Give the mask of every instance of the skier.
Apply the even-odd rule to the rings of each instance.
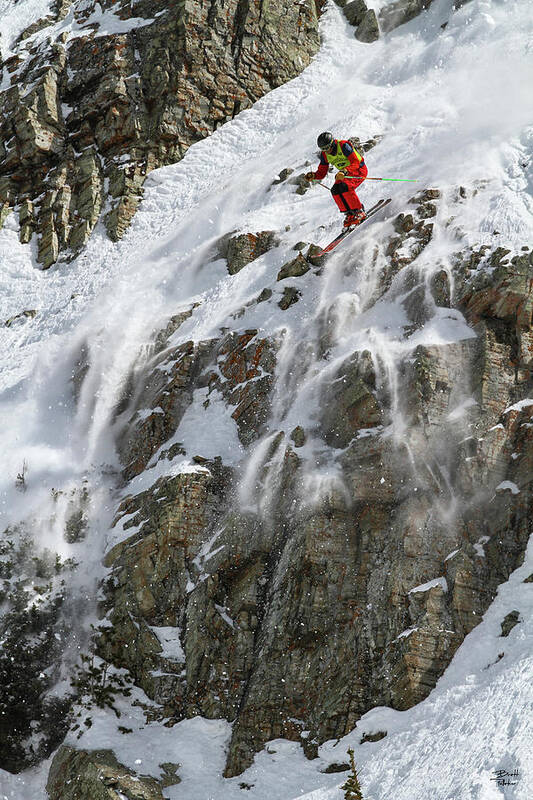
[[[354,149],[349,141],[335,139],[331,132],[327,131],[320,134],[317,139],[317,144],[321,151],[320,162],[318,168],[315,172],[308,172],[305,176],[308,181],[321,180],[326,176],[330,164],[339,170],[335,177],[335,182],[331,190],[333,198],[341,213],[345,214],[344,227],[347,227],[360,224],[366,217],[363,205],[354,190],[364,181],[368,173],[363,157]],[[349,176],[349,180],[344,179]]]

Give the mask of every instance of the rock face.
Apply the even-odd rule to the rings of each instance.
[[[53,759],[46,789],[51,800],[114,800],[123,797],[133,800],[163,800],[162,788],[159,782],[150,777],[138,775],[118,762],[112,751],[105,750],[97,751],[84,751],[62,746]]]
[[[318,48],[317,7],[314,3],[286,4],[277,1],[259,4],[232,0],[222,5],[199,0],[170,3],[166,0],[137,0],[133,2],[56,0],[50,15],[24,31],[0,71],[6,88],[0,93],[0,223],[11,209],[18,209],[22,243],[37,235],[39,260],[44,268],[80,249],[102,216],[111,239],[121,238],[142,198],[142,187],[147,173],[158,166],[179,161],[191,144],[205,136],[270,90],[292,79],[307,65]],[[106,34],[106,26],[123,32]]]
[[[132,395],[121,440],[125,480],[163,459],[190,458],[184,473],[158,480],[149,490],[123,500],[115,523],[121,539],[106,556],[110,572],[105,605],[109,623],[99,640],[99,655],[129,670],[146,692],[161,704],[161,716],[177,720],[197,714],[234,722],[225,775],[240,773],[266,741],[280,736],[299,741],[310,758],[321,741],[345,735],[368,709],[379,704],[405,710],[428,695],[462,641],[481,619],[500,585],[521,562],[530,530],[533,464],[531,377],[533,343],[531,295],[533,267],[529,251],[513,255],[502,249],[458,250],[451,274],[437,265],[430,276],[417,263],[431,243],[441,192],[430,188],[416,195],[392,224],[368,307],[385,298],[405,309],[403,351],[392,366],[379,348],[356,350],[330,370],[326,355],[337,343],[330,331],[321,339],[325,371],[316,403],[320,411],[313,427],[299,425],[287,431],[271,427],[276,384],[299,370],[304,351],[298,348],[282,373],[277,370],[279,343],[259,338],[256,330],[234,331],[215,341],[182,344],[159,352],[139,379],[143,391]],[[179,423],[197,392],[207,390],[223,396],[243,447],[255,453],[245,483],[247,502],[233,467],[180,446]],[[433,317],[463,318],[471,325],[458,340],[442,345],[416,345],[416,335]],[[325,487],[316,482],[308,454],[328,449],[339,476]],[[300,252],[276,277],[301,280],[295,298],[304,297],[310,262]],[[272,289],[264,289],[262,302],[274,302]],[[138,421],[138,408],[154,410]],[[280,305],[291,315],[291,301]]]

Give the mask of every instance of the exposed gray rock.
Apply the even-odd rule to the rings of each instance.
[[[331,447],[345,448],[360,429],[368,429],[378,427],[383,421],[383,413],[373,391],[375,387],[375,373],[370,354],[366,352],[355,356],[352,362],[343,367],[324,392],[322,424],[325,440]]]
[[[234,236],[229,239],[226,247],[225,256],[228,262],[228,272],[232,275],[238,272],[250,263],[277,245],[278,241],[276,234],[272,231],[264,231],[254,234],[250,233]]]
[[[298,301],[301,295],[300,291],[295,287],[285,287],[283,293],[282,299],[278,302],[278,306],[283,310],[286,310],[292,305]]]
[[[277,278],[278,281],[283,280],[289,277],[300,277],[307,273],[310,268],[309,264],[303,256],[300,253],[295,259],[285,264],[278,273]]]
[[[368,10],[366,5],[365,0],[352,0],[345,5],[343,10],[345,16],[351,25],[358,26],[363,20]]]
[[[501,624],[501,637],[507,637],[513,629],[520,621],[520,616],[519,612],[515,610],[506,615],[504,619]]]
[[[62,746],[53,758],[46,789],[51,800],[114,800],[118,797],[125,797],[129,800],[163,800],[162,785],[153,778],[140,775],[120,764],[111,750],[77,750],[71,747]]]
[[[355,34],[356,39],[365,43],[371,43],[379,39],[380,29],[376,12],[372,9],[368,9],[358,27]]]
[[[432,0],[398,0],[385,6],[379,11],[379,25],[382,32],[386,33],[408,22],[416,17],[431,5]]]

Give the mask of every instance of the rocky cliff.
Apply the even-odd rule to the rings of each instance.
[[[126,481],[159,460],[192,457],[186,472],[158,480],[150,490],[123,500],[116,516],[121,540],[105,556],[111,570],[105,605],[110,623],[99,639],[99,654],[119,666],[126,666],[137,682],[175,719],[198,714],[235,721],[225,774],[241,773],[265,742],[280,737],[297,740],[311,757],[320,742],[344,736],[367,710],[377,704],[405,709],[427,696],[464,638],[482,618],[498,587],[521,562],[530,531],[531,495],[531,389],[533,260],[528,248],[514,254],[501,248],[456,252],[453,270],[420,271],[417,264],[431,240],[441,192],[434,189],[421,192],[395,220],[380,277],[363,310],[370,315],[384,300],[401,304],[407,316],[399,350],[392,364],[371,338],[364,349],[343,348],[333,317],[340,312],[335,302],[326,310],[321,337],[303,344],[309,362],[302,370],[300,349],[289,360],[301,386],[284,386],[289,427],[273,413],[273,377],[283,381],[277,359],[281,343],[254,330],[237,330],[218,340],[169,345],[151,359],[139,380],[144,389],[130,401],[120,443]],[[237,426],[243,447],[256,451],[255,464],[245,479],[248,494],[243,511],[242,476],[221,460],[179,448],[180,422],[195,394],[205,397],[204,406],[221,396]],[[431,320],[460,320],[463,313],[469,325],[459,341],[438,346],[416,345],[417,331]],[[294,415],[309,377],[308,368],[318,366],[321,378],[315,390],[318,413],[311,427]],[[306,294],[302,275],[319,275],[322,267],[311,246],[300,258],[307,270],[281,270],[283,284],[293,283],[297,300]],[[178,659],[166,657],[162,634],[180,644]],[[335,464],[335,477],[320,484],[320,466]],[[276,284],[265,288],[262,302],[276,302]]]
[[[1,767],[16,772],[56,751],[46,785],[50,798],[159,798],[180,780],[178,763],[160,764],[167,778],[141,774],[120,763],[107,742],[99,749],[73,745],[91,726],[94,709],[112,709],[133,691],[147,721],[171,729],[183,720],[198,717],[232,723],[224,776],[239,776],[272,738],[298,742],[311,760],[321,743],[347,735],[368,710],[381,705],[404,711],[428,697],[467,635],[479,624],[501,585],[522,562],[531,528],[533,464],[533,254],[530,243],[508,243],[495,231],[492,244],[472,244],[461,225],[465,211],[488,196],[486,182],[464,185],[430,186],[412,194],[390,217],[374,218],[372,239],[354,240],[329,260],[318,256],[318,238],[299,242],[297,226],[228,230],[204,251],[197,272],[245,279],[258,290],[244,302],[232,301],[227,323],[207,338],[196,334],[222,288],[177,305],[145,342],[116,391],[105,430],[118,456],[114,469],[102,468],[111,487],[101,503],[113,512],[97,590],[92,635],[78,627],[85,600],[75,597],[77,564],[40,548],[35,517],[4,531],[0,544],[2,636],[9,645],[0,667],[6,691],[0,702]],[[111,237],[120,237],[140,202],[146,173],[181,158],[189,146],[303,68],[318,47],[316,5],[306,3],[189,3],[64,3],[22,35],[3,67],[3,216],[18,211],[22,242],[36,235],[41,266],[72,257],[102,218]],[[51,516],[43,524],[77,544],[102,523],[97,513],[90,523],[90,488],[83,484],[53,492]],[[68,378],[69,399],[78,414],[93,392],[94,353],[83,344],[76,352]],[[287,205],[310,190],[302,163],[291,163],[265,191]],[[363,42],[372,22],[366,6],[349,2],[344,13]],[[388,140],[386,131],[362,143],[365,152]],[[518,612],[501,620],[504,638],[520,618]],[[131,731],[122,720],[117,729],[126,740]],[[16,488],[26,491],[24,468]]]
[[[246,108],[271,89],[292,79],[306,66],[318,48],[318,3],[230,2],[143,0],[136,2],[56,0],[45,18],[34,22],[12,44],[1,67],[0,114],[0,224],[13,209],[19,215],[21,242],[37,238],[39,263],[46,269],[59,259],[67,260],[83,246],[101,218],[111,238],[121,238],[141,200],[145,176],[155,168],[178,161],[191,145]]]

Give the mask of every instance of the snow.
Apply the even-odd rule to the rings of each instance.
[[[503,412],[504,415],[512,411],[521,411],[532,406],[533,404],[533,399],[526,398],[526,399],[520,401],[506,408]]]
[[[497,485],[495,489],[496,492],[500,491],[504,491],[508,490],[514,495],[519,494],[520,490],[518,486],[513,481],[506,480]]]
[[[0,0],[0,54],[3,61],[10,56],[10,47],[23,30],[36,21],[47,16],[51,11],[53,0],[17,0]]]
[[[473,546],[476,553],[480,558],[485,558],[486,554],[485,553],[484,546],[489,540],[489,536],[482,536]]]
[[[62,34],[67,33],[67,42],[92,33],[94,37],[127,33],[133,29],[151,24],[166,11],[159,11],[153,18],[131,18],[122,20],[110,9],[103,9],[99,2],[95,2],[93,12],[81,23],[76,18],[75,13],[83,12],[83,3],[78,0],[73,3],[66,16],[62,21],[47,26],[26,39],[24,46],[39,43],[47,37],[56,39]],[[18,36],[31,24],[48,16],[52,11],[52,0],[0,0],[0,43],[2,59],[4,60],[14,53],[12,49]]]
[[[114,411],[130,372],[145,365],[154,334],[179,310],[199,304],[172,338],[172,345],[220,336],[221,328],[256,329],[277,339],[280,349],[271,431],[312,428],[322,389],[349,353],[368,348],[382,367],[381,380],[390,382],[396,412],[390,429],[363,430],[359,435],[405,435],[397,397],[397,364],[417,347],[465,341],[475,335],[457,311],[442,308],[406,340],[407,315],[394,288],[370,308],[384,254],[378,250],[375,267],[371,256],[414,191],[410,185],[388,184],[393,201],[386,214],[364,227],[331,257],[321,277],[312,271],[297,280],[303,297],[285,313],[278,308],[277,274],[299,240],[326,244],[339,229],[339,218],[328,193],[317,188],[300,197],[289,183],[270,186],[283,166],[304,172],[307,160],[316,165],[316,134],[330,128],[339,136],[385,137],[366,157],[372,175],[419,178],[417,186],[441,188],[433,240],[416,263],[428,282],[435,269],[449,269],[450,255],[459,247],[502,244],[518,251],[531,240],[533,127],[530,112],[532,18],[528,0],[473,0],[454,13],[451,0],[436,0],[427,12],[370,46],[358,42],[333,3],[322,19],[322,50],[300,77],[276,90],[190,149],[180,164],[153,172],[147,181],[144,201],[123,241],[111,244],[100,225],[81,257],[43,272],[36,268],[34,243],[20,245],[16,211],[0,232],[0,323],[32,308],[37,314],[9,327],[0,324],[0,414],[10,423],[2,429],[3,468],[0,474],[1,528],[32,515],[41,518],[41,543],[81,557],[85,580],[97,580],[104,551],[141,528],[123,528],[129,517],[110,528],[117,505],[112,474],[119,467],[112,443]],[[533,572],[532,553],[503,586],[484,618],[466,639],[434,691],[424,702],[404,713],[380,707],[369,711],[345,739],[322,745],[318,761],[306,761],[299,743],[272,741],[243,775],[227,781],[221,777],[231,726],[225,721],[194,718],[169,728],[145,720],[140,708],[125,700],[120,724],[133,728],[133,734],[119,734],[115,714],[97,711],[92,728],[72,743],[79,747],[112,748],[123,763],[158,776],[162,761],[177,761],[182,782],[164,791],[168,800],[233,800],[244,796],[240,783],[254,785],[245,795],[253,800],[340,800],[343,776],[322,772],[329,762],[345,760],[348,745],[355,748],[365,800],[458,800],[527,800],[533,782],[531,705],[533,701],[533,587],[522,582]],[[159,477],[206,469],[191,463],[193,455],[221,458],[242,471],[242,503],[259,503],[253,489],[272,442],[265,438],[245,454],[235,426],[218,393],[198,389],[174,438],[187,452],[170,462],[154,456],[150,468],[127,485],[124,495],[147,490]],[[86,546],[61,543],[60,526],[45,523],[52,515],[51,490],[73,486],[86,478],[92,498]],[[230,231],[278,230],[281,245],[231,277],[217,252],[217,239]],[[1,48],[5,57],[23,28],[49,12],[49,0],[0,0]],[[299,452],[316,465],[304,483],[313,497],[345,492],[332,453],[311,438]],[[47,763],[16,777],[0,771],[0,794],[12,800],[44,800]],[[90,363],[78,405],[72,399],[71,376],[84,351]],[[177,629],[154,628],[165,652],[182,661]],[[316,344],[325,319],[335,333],[327,362],[317,362]],[[450,408],[449,419],[460,425],[473,401],[467,390]],[[97,36],[121,27],[117,16],[99,8]],[[500,636],[500,620],[516,608],[522,620],[504,641]],[[496,769],[519,770],[516,787],[498,787],[493,777]],[[217,536],[198,555],[200,579],[206,578]],[[34,36],[83,31],[70,18]],[[367,206],[382,197],[383,185],[367,183],[360,192]],[[28,463],[27,492],[17,493],[13,483],[24,459]],[[455,198],[458,184],[478,192],[462,205]],[[380,742],[360,744],[361,736],[381,729],[388,733]],[[252,302],[267,285],[275,290],[271,300],[257,305]],[[416,593],[447,582],[441,576],[410,590]],[[521,410],[533,402],[528,399],[505,410]],[[509,480],[497,489],[519,491]],[[235,625],[221,605],[222,618]]]
[[[445,592],[449,591],[446,579],[442,576],[431,580],[423,584],[421,584],[409,590],[409,594],[429,591],[429,590],[438,586]]]
[[[150,626],[151,630],[155,633],[162,647],[160,657],[179,663],[185,663],[185,654],[182,647],[180,637],[180,629],[176,627],[162,626]]]

